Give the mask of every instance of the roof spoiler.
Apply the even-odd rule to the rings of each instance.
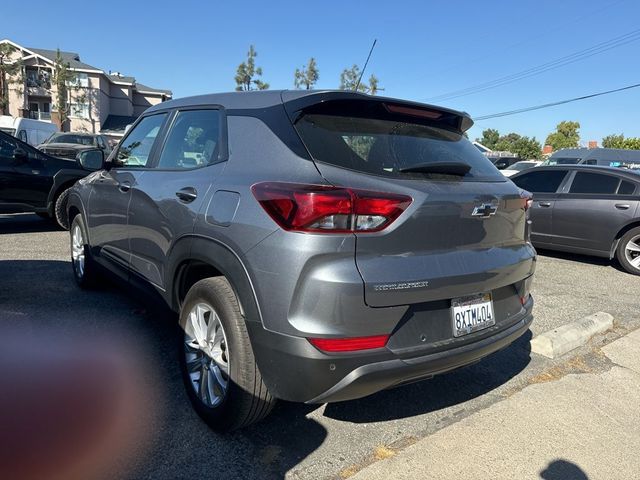
[[[466,132],[473,125],[473,121],[467,113],[436,106],[392,98],[374,96],[348,91],[318,91],[310,92],[282,91],[282,98],[286,111],[294,124],[303,113],[317,113],[334,114],[351,110],[352,115],[370,115],[374,117],[382,117],[432,125],[461,133]],[[363,102],[369,102],[370,108],[362,108]],[[335,109],[338,102],[342,104],[341,109]]]

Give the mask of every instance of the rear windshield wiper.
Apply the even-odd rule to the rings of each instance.
[[[399,169],[399,172],[406,173],[416,172],[417,173],[426,173],[443,174],[460,176],[464,176],[471,170],[471,166],[462,162],[428,162]]]

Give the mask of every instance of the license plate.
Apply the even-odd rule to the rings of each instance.
[[[460,337],[489,327],[495,324],[495,319],[492,301],[490,293],[475,295],[452,299],[452,304],[451,308],[453,332],[454,337]]]

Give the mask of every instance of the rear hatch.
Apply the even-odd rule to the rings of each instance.
[[[463,114],[444,109],[388,99],[375,99],[351,94],[349,98],[334,98],[302,106],[300,101],[286,104],[297,131],[324,178],[335,186],[406,195],[413,201],[393,223],[381,231],[355,234],[357,238],[355,260],[364,282],[365,301],[371,307],[382,307],[420,303],[490,292],[521,281],[533,272],[535,252],[525,239],[526,201],[518,188],[501,174],[464,136],[463,131],[473,123]]]

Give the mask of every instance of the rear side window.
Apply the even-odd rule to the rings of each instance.
[[[205,110],[198,110],[180,111],[177,115],[169,132],[157,168],[166,169],[189,169],[209,165],[217,162],[219,155],[220,124],[221,118],[219,110],[209,109]]]
[[[588,194],[615,194],[617,190],[619,182],[619,178],[612,176],[588,172],[577,172],[570,188],[569,193]]]
[[[526,173],[512,179],[515,184],[519,187],[533,193],[555,193],[558,189],[565,177],[567,172],[566,170],[554,170],[550,171],[538,171]]]
[[[401,170],[425,164],[441,162],[467,163],[471,168],[464,178],[502,181],[503,177],[487,158],[478,151],[461,133],[450,128],[441,128],[436,120],[422,122],[411,116],[389,115],[380,112],[376,102],[362,102],[361,108],[341,108],[339,101],[331,110],[307,112],[296,120],[295,127],[314,160],[365,173],[400,178],[452,178],[447,175],[437,175],[414,172],[402,172]],[[431,112],[436,119],[439,112]]]
[[[167,115],[165,114],[157,114],[142,119],[128,134],[122,142],[117,154],[117,163],[122,166],[135,167],[146,167],[149,159],[154,142],[161,129]]]
[[[16,148],[16,143],[13,141],[0,136],[0,163],[6,166],[13,164],[13,158],[14,152]]]
[[[634,183],[627,181],[622,180],[619,187],[617,193],[621,195],[631,195],[634,193],[635,189],[636,188]]]

